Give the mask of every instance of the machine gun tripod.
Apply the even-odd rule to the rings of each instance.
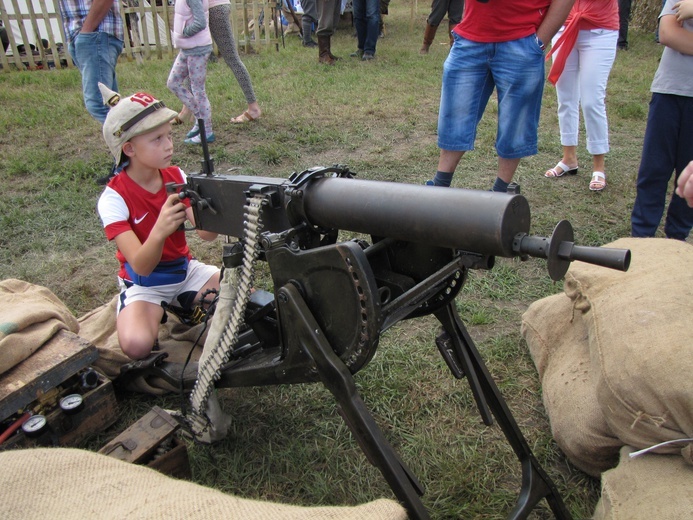
[[[522,484],[517,503],[508,518],[523,519],[545,497],[556,518],[571,518],[557,490],[533,454],[455,309],[455,300],[471,269],[492,269],[496,257],[546,257],[552,279],[561,279],[574,259],[627,271],[630,260],[630,251],[576,246],[567,220],[559,223],[551,238],[529,237],[529,206],[524,196],[356,180],[346,167],[309,169],[286,180],[260,177],[189,175],[186,193],[191,199],[198,228],[236,237],[246,236],[241,252],[226,251],[224,265],[248,271],[257,257],[268,263],[275,294],[259,291],[244,297],[242,325],[206,342],[192,398],[197,415],[210,422],[204,407],[209,392],[195,392],[204,384],[219,387],[254,386],[321,381],[335,397],[340,413],[368,458],[380,471],[412,519],[430,518],[420,498],[423,487],[384,437],[357,391],[353,376],[373,358],[382,333],[400,321],[433,314],[445,329],[435,343],[455,378],[467,378],[484,423],[490,426],[494,416],[522,465]],[[371,234],[372,244],[362,240],[337,241],[339,230]]]

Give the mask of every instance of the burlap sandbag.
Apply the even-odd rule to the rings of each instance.
[[[168,477],[152,469],[91,452],[65,448],[38,448],[0,452],[0,488],[2,492],[0,503],[0,518],[44,518],[106,520],[140,519],[155,520],[328,520],[403,520],[407,518],[405,509],[393,500],[381,499],[354,507],[301,507],[239,498],[189,482]]]
[[[576,310],[582,312],[590,339],[590,354],[598,402],[611,429],[625,444],[639,448],[645,448],[661,442],[693,436],[693,328],[690,323],[693,307],[693,247],[683,242],[665,239],[639,239],[627,238],[616,241],[608,246],[632,249],[632,262],[629,271],[625,273],[577,262],[573,263],[566,276],[565,292],[574,302]],[[660,448],[658,453],[679,453],[681,444]]]
[[[122,366],[132,361],[123,352],[119,345],[116,327],[116,307],[119,296],[115,296],[109,303],[99,307],[79,318],[79,335],[97,347],[100,357],[95,363],[96,367],[110,379],[115,381],[120,375]],[[159,348],[168,354],[166,362],[184,363],[193,346],[197,343],[191,357],[193,362],[199,358],[206,335],[206,328],[202,324],[191,327],[182,323],[174,314],[168,312],[168,319],[159,329]],[[126,390],[157,395],[178,391],[178,387],[161,378],[149,376],[142,376],[128,379],[123,386]]]
[[[75,333],[80,329],[76,319],[65,305],[47,288],[16,279],[7,279],[0,282],[0,343],[0,374],[13,367],[30,356],[56,333],[61,330],[65,329]]]
[[[693,516],[693,467],[685,464],[681,457],[670,455],[647,454],[631,459],[628,454],[635,451],[632,447],[624,446],[621,451],[621,458],[617,467],[604,473],[601,480],[602,492],[593,516],[593,520],[690,520]]]
[[[572,302],[565,294],[561,293],[537,301],[530,305],[522,317],[521,332],[528,345],[530,353],[538,372],[542,387],[542,399],[550,421],[552,434],[558,446],[575,466],[590,475],[598,478],[602,472],[615,466],[618,461],[619,448],[624,444],[611,432],[597,401],[596,390],[591,375],[589,347],[586,327],[579,312],[574,313]]]

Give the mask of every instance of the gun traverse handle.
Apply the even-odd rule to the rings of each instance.
[[[556,281],[561,280],[569,268],[570,262],[575,260],[623,271],[627,271],[630,264],[631,254],[630,250],[622,249],[584,246],[576,246],[573,242],[573,231],[572,226],[568,221],[564,220],[558,223],[550,238],[528,236],[521,233],[516,236],[512,247],[518,254],[547,259],[548,268],[550,277]]]

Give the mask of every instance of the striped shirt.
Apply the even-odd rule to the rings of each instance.
[[[84,21],[91,7],[93,0],[59,0],[59,6],[64,28],[68,41],[72,42],[81,29]],[[104,32],[112,35],[121,40],[124,40],[123,22],[120,13],[120,0],[113,0],[111,8],[97,27],[96,32]]]

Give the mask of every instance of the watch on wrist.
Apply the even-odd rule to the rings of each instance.
[[[546,50],[546,46],[538,36],[535,36],[536,40],[537,43],[542,51]]]

